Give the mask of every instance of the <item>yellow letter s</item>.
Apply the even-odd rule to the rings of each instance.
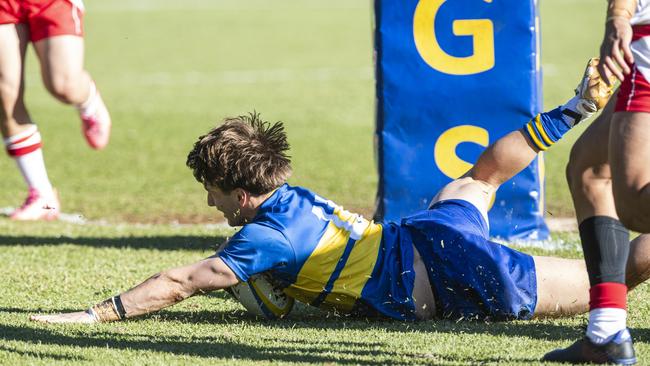
[[[472,142],[487,148],[489,141],[489,136],[488,131],[481,127],[470,125],[462,125],[460,126],[452,127],[441,134],[436,142],[434,149],[434,158],[437,166],[442,173],[453,179],[458,178],[467,172],[473,165],[459,158],[456,154],[456,148],[460,143],[467,142]]]

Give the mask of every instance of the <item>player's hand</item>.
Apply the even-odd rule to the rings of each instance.
[[[47,323],[82,323],[86,324],[91,323],[95,323],[96,319],[86,311],[79,311],[81,312],[64,313],[60,314],[40,315],[34,315],[30,316],[30,320],[38,322]]]
[[[612,76],[623,82],[625,75],[629,75],[631,71],[630,66],[634,61],[630,46],[632,38],[632,27],[628,19],[621,17],[613,17],[606,23],[605,36],[600,48],[600,62],[598,69],[601,76],[607,85],[612,85],[613,81]]]

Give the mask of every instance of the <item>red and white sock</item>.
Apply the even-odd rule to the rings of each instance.
[[[41,195],[48,196],[53,195],[53,190],[46,171],[41,147],[42,145],[41,137],[36,125],[33,125],[26,130],[18,134],[12,136],[4,140],[5,147],[8,153],[16,162],[29,188],[37,190]]]
[[[626,328],[627,311],[626,310],[627,286],[621,283],[607,282],[590,287],[590,315],[586,335],[594,344],[603,344],[609,341],[620,331]]]

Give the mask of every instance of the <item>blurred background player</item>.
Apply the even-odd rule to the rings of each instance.
[[[629,229],[644,233],[650,232],[650,128],[650,4],[649,0],[609,0],[604,39],[601,46],[601,60],[599,71],[607,83],[613,83],[615,77],[622,81],[616,97],[612,99],[599,118],[595,120],[577,141],[572,150],[566,173],[576,212],[584,255],[590,279],[590,315],[585,337],[566,349],[553,351],[544,357],[549,360],[573,362],[611,362],[618,349],[613,340],[627,335],[626,326],[627,288],[625,284],[625,270],[629,252]]]
[[[111,122],[109,114],[90,75],[83,67],[84,54],[83,29],[83,3],[79,0],[0,0],[0,127],[7,152],[15,161],[29,189],[28,196],[23,205],[9,215],[13,220],[52,220],[58,217],[60,210],[59,199],[49,180],[43,159],[41,136],[35,123],[31,119],[24,102],[24,70],[27,45],[32,42],[40,63],[42,79],[47,90],[61,102],[74,106],[78,109],[82,124],[83,133],[89,145],[95,149],[102,149],[108,144]]]

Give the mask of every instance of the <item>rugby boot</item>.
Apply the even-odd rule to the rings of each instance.
[[[607,103],[613,92],[613,86],[607,85],[602,79],[597,69],[599,62],[599,58],[593,58],[589,60],[582,78],[575,90],[576,94],[580,97],[580,101],[577,106],[578,111],[584,114],[590,114],[602,109]]]
[[[94,149],[99,150],[105,148],[109,141],[111,128],[111,120],[109,112],[98,91],[95,98],[92,107],[85,110],[80,109],[79,112],[82,123],[82,130],[88,144]]]
[[[594,344],[589,338],[585,337],[577,341],[569,347],[562,349],[557,349],[548,353],[543,357],[542,361],[553,362],[574,363],[572,364],[581,363],[611,364],[622,365],[634,365],[637,361],[631,337],[628,330],[625,329],[618,332],[613,339],[606,343],[601,345]]]
[[[23,205],[10,214],[10,219],[18,221],[31,221],[42,220],[49,221],[57,219],[60,213],[60,204],[57,191],[54,189],[51,197],[47,197],[43,195],[36,189],[30,188],[28,196]]]

